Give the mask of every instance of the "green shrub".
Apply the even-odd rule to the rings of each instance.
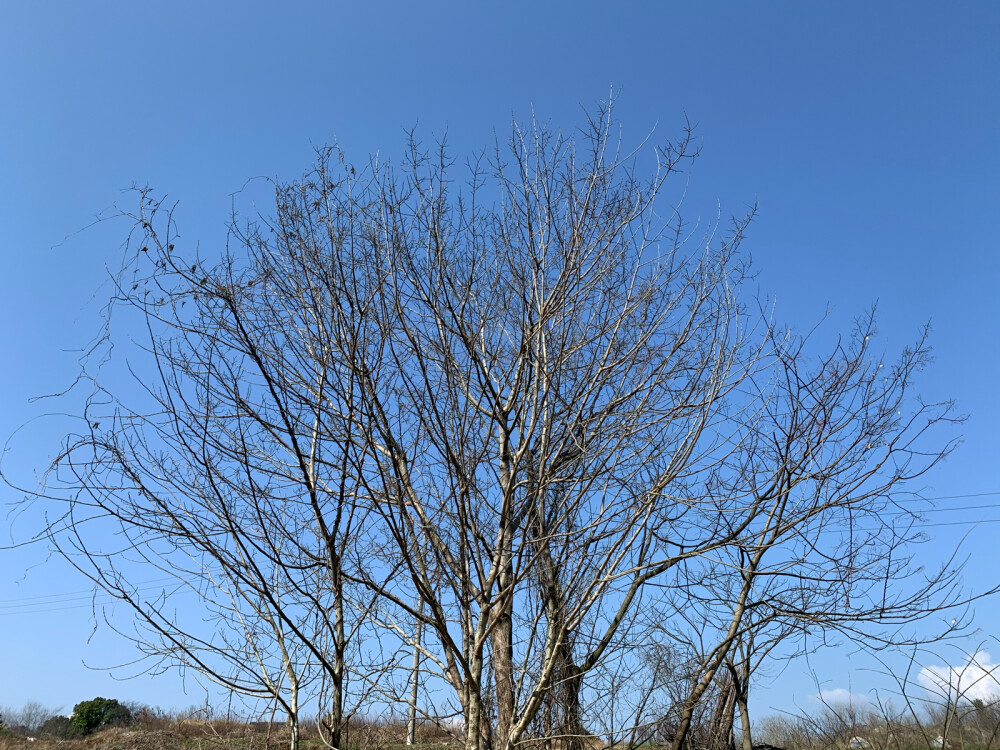
[[[129,709],[114,699],[98,698],[79,703],[74,707],[71,720],[72,725],[78,732],[80,736],[87,736],[107,727],[127,725],[131,720],[131,713]]]

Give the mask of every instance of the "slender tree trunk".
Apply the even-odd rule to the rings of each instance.
[[[298,750],[299,746],[299,707],[298,703],[299,691],[299,686],[298,677],[288,665],[288,669],[290,692],[288,707],[288,722],[290,735],[289,744],[289,750]]]
[[[466,721],[465,732],[465,750],[482,750],[485,744],[483,733],[483,712],[481,678],[482,672],[482,656],[474,656],[470,665],[472,673],[471,677],[467,682],[465,691],[466,695],[465,716]]]
[[[584,750],[584,729],[581,716],[580,693],[582,686],[582,674],[572,661],[571,647],[567,644],[561,644],[559,649],[563,652],[560,657],[561,661],[559,675],[561,682],[558,693],[561,697],[562,719],[561,733],[564,737],[562,746],[568,750]]]
[[[419,685],[419,669],[421,657],[421,647],[423,622],[421,618],[424,612],[424,603],[422,598],[418,606],[418,616],[415,629],[409,704],[407,725],[406,746],[414,746],[415,738],[417,711],[417,705]]]
[[[555,581],[555,574],[554,566],[550,566],[551,582],[548,588],[549,608],[549,617],[556,625],[557,630],[565,634],[555,647],[555,657],[556,663],[549,692],[557,719],[549,732],[560,737],[560,746],[566,750],[582,750],[584,729],[581,716],[580,695],[583,674],[574,662],[571,641],[564,625],[566,601],[561,589]]]
[[[550,548],[552,531],[547,522],[546,493],[538,492],[536,509],[538,530],[537,535],[542,548],[540,556],[540,593],[546,600],[547,616],[554,628],[561,636],[555,648],[555,662],[547,702],[549,706],[549,725],[546,729],[548,735],[561,735],[560,746],[566,750],[583,750],[583,728],[580,705],[580,694],[583,674],[573,660],[573,644],[569,630],[566,626],[566,615],[569,605],[568,598],[562,586],[560,566],[554,561]],[[556,719],[555,723],[551,721],[554,712]]]
[[[345,660],[344,655],[344,618],[342,593],[339,589],[340,580],[335,583],[337,590],[334,607],[334,633],[335,641],[334,645],[333,666],[331,678],[331,712],[329,726],[329,745],[337,750],[341,750],[343,737],[343,712],[344,700],[343,689]]]
[[[289,713],[288,719],[290,735],[289,744],[289,750],[298,750],[300,733],[299,730],[299,722],[297,704],[297,699],[293,696],[291,703],[291,709]]]
[[[719,668],[719,663],[708,665],[696,684],[689,694],[685,702],[674,738],[670,746],[672,750],[681,750],[692,725],[695,710],[702,698],[709,688],[714,680]]]
[[[491,615],[494,619],[491,640],[491,650],[497,720],[491,736],[491,750],[507,750],[510,742],[515,706],[513,664],[513,620],[512,616],[513,598],[513,533],[509,509],[500,520],[500,567],[497,582],[498,600]],[[504,429],[501,445],[500,485],[507,503],[513,502],[515,480],[510,443],[510,434]],[[530,450],[527,459],[530,468]]]
[[[749,683],[749,668],[747,660],[739,664],[735,664],[731,662],[727,665],[732,683],[734,700],[740,716],[741,736],[740,750],[752,750],[752,741],[750,717],[748,707]]]
[[[739,691],[737,691],[737,705],[740,715],[742,738],[741,746],[742,750],[752,750],[751,726],[747,697]]]
[[[280,627],[275,627],[272,620],[272,625],[275,629],[277,642],[281,655],[285,676],[288,681],[289,698],[287,704],[287,722],[290,733],[290,745],[289,750],[298,750],[299,742],[299,705],[298,701],[300,688],[299,675],[287,648],[284,634]]]

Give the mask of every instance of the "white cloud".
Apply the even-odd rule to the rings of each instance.
[[[993,662],[989,652],[982,651],[973,655],[961,666],[931,665],[922,668],[918,675],[918,681],[928,692],[937,697],[961,698],[967,701],[980,700],[987,702],[1000,700],[1000,665]]]
[[[814,701],[820,702],[826,705],[835,707],[850,706],[863,706],[869,703],[868,697],[862,694],[852,693],[850,690],[842,688],[823,689],[819,693],[811,696]]]

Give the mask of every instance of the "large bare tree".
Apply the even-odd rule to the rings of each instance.
[[[656,199],[666,180],[690,155],[689,140],[654,151],[660,167],[643,180],[636,176],[636,155],[621,153],[608,113],[601,112],[578,142],[541,127],[514,131],[509,142],[473,167],[465,192],[455,196],[446,155],[412,149],[405,179],[377,174],[378,208],[363,223],[371,227],[368,256],[385,276],[378,303],[367,309],[383,336],[355,365],[367,390],[371,452],[379,458],[377,473],[367,476],[397,555],[411,575],[372,590],[415,618],[410,589],[427,605],[422,616],[438,647],[427,654],[456,691],[464,714],[467,746],[509,747],[518,743],[557,684],[571,687],[599,663],[627,629],[645,586],[685,560],[721,547],[740,534],[740,523],[725,531],[719,522],[725,502],[688,491],[720,459],[726,439],[725,398],[756,366],[760,352],[746,344],[747,322],[735,294],[743,270],[736,254],[742,223],[725,242],[685,245],[673,210],[661,217]]]
[[[350,707],[368,699],[416,707],[417,684],[450,686],[468,750],[503,750],[538,740],[579,748],[587,732],[587,705],[627,671],[636,645],[683,640],[698,607],[727,621],[684,652],[701,654],[669,738],[683,745],[697,709],[737,650],[767,622],[802,623],[812,616],[846,629],[861,617],[904,622],[947,599],[947,575],[914,592],[903,592],[905,533],[887,536],[866,530],[905,484],[947,451],[924,445],[926,431],[948,417],[948,404],[901,416],[926,348],[908,351],[890,375],[870,360],[868,332],[807,371],[805,343],[792,343],[740,296],[747,265],[738,248],[750,216],[696,235],[660,194],[695,156],[689,131],[677,142],[625,148],[608,108],[601,108],[572,137],[534,122],[458,169],[442,143],[425,150],[414,138],[399,167],[373,160],[359,169],[330,149],[301,180],[276,187],[275,213],[233,226],[227,251],[207,261],[182,251],[170,211],[143,192],[105,332],[85,373],[96,386],[84,413],[86,428],[68,439],[44,496],[68,504],[49,532],[67,557],[138,613],[137,642],[152,655],[194,667],[231,689],[276,701],[295,720],[304,701],[318,703],[329,744],[339,748]],[[129,580],[152,565],[196,592],[213,617],[209,627],[183,622],[162,601],[140,598]],[[113,376],[103,354],[137,329],[143,336],[130,381]],[[601,722],[614,735],[619,712],[639,738],[649,694]],[[138,313],[138,329],[114,325],[120,309]],[[418,712],[439,723],[448,712],[423,705]],[[105,545],[110,523],[118,546]]]

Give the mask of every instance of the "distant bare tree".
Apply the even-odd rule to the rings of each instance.
[[[993,663],[982,644],[975,653],[966,653],[957,648],[946,651],[939,645],[930,648],[913,647],[906,653],[897,652],[882,660],[882,674],[892,678],[893,688],[875,693],[874,723],[885,723],[891,743],[898,746],[900,742],[893,734],[893,727],[906,725],[912,745],[937,750],[948,747],[970,747],[993,748],[1000,746],[1000,666]]]
[[[38,734],[43,724],[52,717],[58,715],[59,709],[49,709],[37,701],[28,701],[19,708],[0,706],[0,726],[14,733],[26,736],[34,736]]]
[[[870,690],[868,695],[837,702],[820,699],[821,707],[798,715],[768,716],[758,724],[758,733],[762,739],[779,746],[819,750],[849,747],[866,747],[875,750],[903,750],[907,748],[925,748],[929,750],[970,747],[989,749],[1000,747],[1000,671],[984,651],[968,655],[957,648],[946,651],[918,646],[907,649],[882,651],[877,655],[881,665],[876,673],[889,678],[890,688]],[[958,663],[946,667],[956,656]],[[929,664],[944,661],[945,665]]]

